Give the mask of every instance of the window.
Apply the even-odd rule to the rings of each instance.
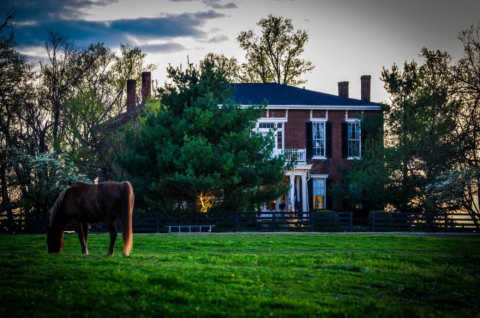
[[[314,210],[325,209],[326,205],[326,179],[313,179],[313,208]]]
[[[274,138],[275,144],[275,152],[280,153],[282,153],[284,149],[283,123],[271,122],[261,122],[257,124],[257,132],[261,133],[262,135],[266,136],[270,134]]]
[[[312,125],[312,129],[313,137],[312,135],[313,147],[313,156],[317,156],[324,157],[326,156],[325,137],[325,123],[323,122],[314,122]]]
[[[348,125],[348,157],[360,157],[360,123],[358,122],[349,122]]]
[[[361,155],[361,127],[359,121],[351,121],[342,123],[342,158],[352,159],[355,158],[359,158]]]
[[[332,123],[327,121],[320,121],[306,122],[306,146],[307,158],[321,159],[332,158]]]

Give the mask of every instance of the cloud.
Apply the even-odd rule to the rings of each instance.
[[[202,39],[197,41],[197,42],[204,43],[220,43],[225,42],[229,40],[228,36],[224,35],[218,35],[213,37],[208,39],[209,40],[204,40]]]
[[[17,18],[24,21],[36,21],[40,19],[44,21],[48,20],[69,19],[79,19],[86,16],[84,10],[101,7],[105,7],[120,0],[103,0],[99,1],[71,0],[44,0],[40,1],[32,0],[2,0],[0,3],[0,12],[6,12],[13,7],[17,12]]]
[[[238,8],[236,4],[232,2],[230,3],[224,4],[223,5],[221,0],[203,0],[203,3],[208,7],[210,7],[214,9],[234,9]]]
[[[16,42],[19,43],[19,47],[41,45],[49,38],[48,31],[60,31],[62,35],[68,36],[72,40],[78,45],[87,45],[91,43],[102,42],[109,46],[115,46],[121,43],[131,43],[137,45],[141,45],[144,41],[155,40],[170,39],[176,37],[184,37],[205,38],[207,35],[202,29],[206,21],[224,17],[226,16],[213,10],[209,10],[204,12],[176,14],[168,14],[158,17],[148,18],[122,19],[107,21],[90,21],[82,19],[41,19],[37,16],[36,18],[18,20],[14,30]],[[73,14],[78,11],[72,9]]]
[[[155,54],[156,53],[175,53],[183,51],[186,49],[183,45],[177,43],[171,42],[170,43],[158,44],[141,45],[140,47],[142,51],[142,52],[147,53]]]

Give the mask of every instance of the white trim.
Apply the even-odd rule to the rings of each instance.
[[[326,160],[329,159],[325,156],[314,156],[313,155],[312,160]]]
[[[311,174],[310,177],[314,179],[328,179],[329,175],[327,174]]]
[[[354,105],[298,105],[267,105],[266,109],[280,109],[287,110],[291,109],[306,110],[353,110],[351,111],[358,110],[382,110],[382,106],[376,106]],[[241,104],[240,107],[247,107],[252,106],[249,104]],[[220,103],[219,106],[223,106]]]
[[[328,118],[311,118],[310,121],[313,122],[327,122],[328,120]]]
[[[256,122],[259,123],[286,123],[288,120],[288,118],[276,118],[272,117],[268,118],[264,118],[262,117]]]
[[[359,122],[362,120],[359,118],[347,118],[346,117],[345,122]]]

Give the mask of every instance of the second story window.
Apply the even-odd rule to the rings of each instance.
[[[361,158],[361,129],[360,122],[356,121],[351,121],[342,124],[342,157],[350,159],[357,158]]]
[[[350,122],[352,123],[348,123],[348,153],[349,157],[360,157],[360,123],[358,122]]]
[[[326,156],[325,152],[326,148],[325,147],[325,122],[314,122],[312,128],[313,138],[312,143],[313,141],[313,156],[325,157]]]
[[[283,123],[277,122],[259,122],[257,125],[257,131],[265,136],[270,135],[272,136],[274,141],[275,141],[275,150],[274,148],[275,153],[282,153],[284,149]]]
[[[308,158],[318,159],[323,160],[321,159],[331,158],[332,154],[332,123],[324,120],[320,120],[316,121],[306,122],[306,148]]]

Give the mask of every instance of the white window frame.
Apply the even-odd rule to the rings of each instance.
[[[346,120],[347,126],[347,147],[348,155],[347,160],[349,160],[360,159],[361,157],[362,146],[361,141],[361,123],[359,119],[352,119],[348,120],[349,119]],[[358,142],[358,156],[351,156],[350,153],[350,141],[354,141]],[[356,125],[358,128],[358,139],[351,139],[350,136],[350,129],[351,125]]]
[[[326,150],[327,146],[326,125],[328,120],[326,118],[324,119],[311,119],[312,125],[312,155],[313,153],[312,159],[327,159],[326,154]],[[324,141],[323,148],[323,156],[322,154],[318,155],[315,154],[316,142],[315,137],[314,139],[315,133],[315,125],[319,123],[323,125],[323,143]]]
[[[258,133],[260,133],[265,136],[269,133],[272,132],[275,144],[274,150],[275,152],[284,153],[285,149],[285,126],[286,120],[270,119],[262,119],[256,123],[255,130]],[[273,128],[260,128],[260,124],[273,124]],[[279,146],[280,141],[278,137],[279,132],[281,135],[281,149]],[[280,123],[280,128],[279,126]]]
[[[326,209],[327,188],[327,184],[328,174],[313,174],[311,175],[312,183],[312,198],[311,196],[312,204],[312,208],[313,210],[322,209]],[[315,205],[315,201],[314,201],[316,194],[316,189],[315,185],[316,181],[322,181],[323,183],[323,195],[320,192],[318,196],[323,196],[322,207],[317,208]]]

